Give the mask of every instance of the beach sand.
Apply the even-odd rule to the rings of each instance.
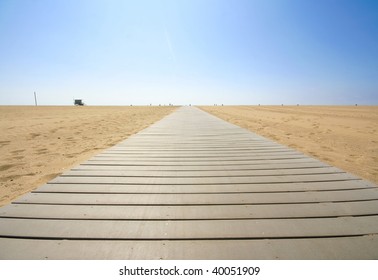
[[[378,184],[378,106],[205,106],[200,108],[218,117],[270,139],[298,150],[308,155]]]
[[[4,205],[21,195],[30,191],[52,179],[64,171],[86,160],[105,149],[121,141],[152,124],[176,109],[176,107],[141,107],[137,106],[123,107],[98,107],[86,106],[82,107],[66,106],[0,106],[0,206]]]

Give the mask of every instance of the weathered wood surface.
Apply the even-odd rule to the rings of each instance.
[[[358,259],[378,259],[378,186],[231,124],[223,121],[196,108],[182,107],[172,114],[137,134],[68,171],[32,192],[21,197],[9,205],[0,208],[0,259]]]

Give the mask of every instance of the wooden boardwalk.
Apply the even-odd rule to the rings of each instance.
[[[378,259],[378,186],[224,121],[195,108],[183,107],[155,124],[65,173],[7,206],[0,208],[0,259]]]

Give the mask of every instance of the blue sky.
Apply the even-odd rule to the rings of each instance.
[[[378,105],[378,1],[320,0],[270,0],[221,1],[209,0],[146,1],[46,0],[0,0],[0,105],[30,105],[34,103],[33,91],[37,92],[38,100],[41,105],[71,105],[73,98],[82,98],[88,105],[169,104],[259,104],[355,104]]]

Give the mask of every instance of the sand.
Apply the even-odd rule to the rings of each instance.
[[[378,106],[253,106],[207,106],[202,109],[223,119],[270,139],[296,149],[308,155],[378,184]]]
[[[63,107],[33,106],[0,106],[0,206],[7,204],[19,196],[32,190],[52,179],[64,171],[76,165],[109,147],[114,145],[150,125],[176,109],[176,107],[141,107],[137,106],[123,107],[95,107],[87,106],[81,107],[67,106]]]

